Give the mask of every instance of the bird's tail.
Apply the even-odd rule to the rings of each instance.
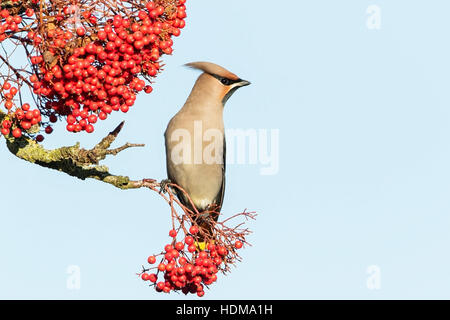
[[[214,228],[219,216],[220,206],[218,211],[216,207],[211,208],[206,209],[208,210],[201,211],[199,215],[194,218],[195,221],[199,228],[199,234],[196,242],[195,243],[198,251],[203,251],[207,249],[207,244],[214,241]]]
[[[206,250],[207,247],[207,243],[204,241],[200,242],[196,241],[195,244],[196,247],[198,251],[202,251]]]
[[[208,218],[202,218],[197,221],[200,230],[199,235],[196,242],[195,243],[195,247],[196,245],[198,251],[203,251],[207,249],[207,247],[208,243],[213,242],[214,242],[214,239],[212,239],[213,235],[214,223],[215,223],[211,216],[206,217]]]

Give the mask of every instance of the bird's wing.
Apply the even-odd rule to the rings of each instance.
[[[226,140],[224,136],[223,147],[223,155],[222,174],[222,186],[220,190],[216,199],[216,203],[219,207],[219,213],[222,208],[223,200],[224,200],[225,188],[225,184],[226,160]]]
[[[223,148],[223,152],[222,173],[222,185],[217,195],[214,200],[214,204],[218,206],[217,212],[220,212],[223,203],[225,190],[225,182],[226,160],[226,141],[224,136]],[[175,192],[178,198],[182,204],[194,212],[191,202],[186,198],[184,193],[177,189],[176,188]],[[176,178],[171,174],[170,170],[167,170],[168,178],[172,183],[179,184]],[[214,220],[218,221],[218,215],[214,215]],[[167,161],[167,168],[169,168],[170,163]]]
[[[179,200],[184,206],[193,211],[194,211],[194,209],[191,204],[185,197],[184,193],[182,192],[178,189],[174,189],[176,195]],[[179,183],[175,177],[172,173],[170,169],[171,164],[169,158],[169,157],[166,153],[166,163],[168,179],[173,183],[177,185],[179,185]],[[167,154],[169,148],[168,143],[168,136],[167,138],[169,128],[173,120],[173,118],[172,118],[169,123],[165,133],[164,133],[166,152]]]

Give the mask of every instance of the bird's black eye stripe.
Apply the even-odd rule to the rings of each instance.
[[[214,77],[220,81],[223,85],[228,86],[239,82],[243,80],[240,79],[234,80],[222,77],[217,75],[213,75]]]

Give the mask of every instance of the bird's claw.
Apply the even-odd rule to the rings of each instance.
[[[160,182],[160,192],[159,192],[160,194],[163,193],[165,194],[167,191],[166,189],[168,185],[172,183],[170,179],[165,179]]]

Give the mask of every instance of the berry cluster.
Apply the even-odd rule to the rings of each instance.
[[[167,244],[164,248],[164,252],[159,255],[162,256],[161,262],[155,267],[148,269],[144,269],[144,272],[140,274],[142,280],[151,282],[155,287],[157,292],[162,292],[169,293],[172,291],[180,291],[185,294],[196,294],[200,297],[205,296],[204,287],[212,284],[217,281],[217,273],[220,271],[225,271],[225,265],[231,258],[228,250],[225,245],[217,245],[210,241],[203,250],[195,239],[199,231],[198,227],[194,225],[189,230],[189,234],[186,234],[182,242],[176,240],[177,234],[176,230],[171,230],[168,235],[173,238],[172,244]],[[157,256],[150,256],[147,261],[150,265],[154,265],[157,260]],[[243,247],[242,241],[237,241],[233,244],[235,249],[239,249]],[[163,280],[158,281],[158,275],[163,272]],[[149,274],[153,269],[155,272]]]
[[[27,30],[26,35],[26,44],[31,46],[29,58],[31,63],[32,73],[25,81],[32,87],[32,91],[38,98],[40,111],[50,122],[45,125],[46,128],[61,117],[67,121],[66,129],[70,132],[93,132],[95,123],[99,120],[104,120],[114,111],[128,112],[135,102],[137,94],[141,92],[149,93],[153,90],[151,84],[152,80],[161,70],[162,65],[160,59],[164,54],[170,55],[173,51],[173,43],[172,36],[179,36],[185,25],[186,11],[185,0],[157,0],[141,3],[124,0],[116,2],[118,7],[105,11],[95,11],[87,5],[80,3],[75,6],[61,2],[61,7],[44,18],[44,23],[39,26],[39,10],[27,9],[24,14],[29,18],[36,16],[37,27],[31,28],[25,23],[20,15],[11,15],[10,10],[4,9],[0,13],[0,41],[8,37],[5,31]],[[14,123],[20,120],[11,114],[10,119],[15,127],[27,131],[26,127]],[[9,111],[13,105],[12,99],[5,98],[5,106]],[[40,0],[33,0],[34,4],[38,5]],[[126,10],[131,6],[134,10]]]
[[[2,93],[5,98],[4,106],[8,110],[8,114],[7,118],[2,121],[1,126],[1,134],[6,136],[11,133],[14,138],[20,138],[22,135],[22,131],[26,131],[30,130],[32,126],[40,124],[42,119],[40,110],[36,108],[37,109],[31,109],[30,104],[24,103],[21,107],[17,107],[13,112],[9,111],[14,107],[13,99],[18,92],[17,88],[12,86],[9,82],[5,82],[2,87]],[[41,135],[36,136],[36,140],[40,142],[43,141],[43,136]],[[47,127],[45,131],[50,134],[53,128]],[[11,130],[13,126],[13,122],[14,121],[18,124]],[[13,121],[9,120],[12,119]]]

